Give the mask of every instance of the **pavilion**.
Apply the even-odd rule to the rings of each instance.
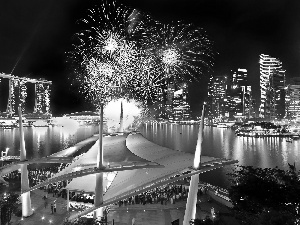
[[[100,207],[109,205],[129,197],[146,191],[193,175],[202,173],[229,165],[238,162],[235,160],[223,159],[205,156],[201,156],[201,165],[200,169],[196,170],[192,167],[193,164],[194,154],[187,153],[170,149],[165,147],[160,146],[148,140],[138,133],[136,134],[129,134],[126,139],[126,146],[130,151],[141,159],[141,161],[130,162],[131,168],[126,169],[126,164],[119,164],[122,169],[118,171],[108,188],[104,187],[103,203]],[[64,170],[54,176],[57,177],[68,174],[72,171],[87,167],[92,168],[96,163],[98,142],[84,155]],[[73,179],[67,186],[68,191],[73,191],[89,193],[93,193],[95,190],[95,174],[90,174],[86,176],[81,176]],[[85,211],[70,217],[72,219],[85,215],[97,209],[93,207]],[[113,165],[107,163],[105,168],[113,167]],[[109,149],[104,147],[104,152]],[[138,169],[139,164],[143,165]]]

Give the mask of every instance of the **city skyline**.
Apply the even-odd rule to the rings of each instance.
[[[124,0],[120,2],[150,14],[153,18],[165,22],[180,20],[204,28],[215,44],[215,50],[219,53],[216,57],[213,75],[226,75],[232,70],[239,68],[245,68],[248,72],[248,78],[250,85],[259,84],[259,54],[268,54],[281,60],[288,78],[299,76],[300,66],[297,62],[300,52],[298,42],[300,34],[298,9],[300,5],[297,1],[271,1],[267,0],[246,2],[232,1],[190,1],[186,2],[178,1],[144,1]],[[1,14],[3,18],[0,23],[0,28],[3,32],[0,38],[0,72],[33,78],[43,78],[53,81],[53,88],[52,88],[54,111],[59,113],[75,111],[81,107],[85,109],[83,98],[70,91],[65,62],[66,57],[64,52],[68,50],[72,36],[78,29],[76,21],[84,16],[87,10],[95,5],[99,1],[90,1],[86,3],[78,1],[66,1],[57,3],[51,2],[44,3],[37,1],[24,2],[18,1],[14,3],[6,2],[0,3]],[[207,74],[200,83],[191,85],[191,108],[193,112],[200,112],[200,106],[207,94],[207,85],[210,74]],[[254,94],[258,99],[259,92]]]

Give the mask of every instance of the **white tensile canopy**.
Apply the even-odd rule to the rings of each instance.
[[[174,150],[164,147],[158,145],[145,139],[141,134],[136,134],[127,136],[126,143],[126,147],[134,154],[144,159],[164,166],[164,168],[150,168],[119,171],[113,180],[111,184],[105,193],[103,199],[104,203],[109,202],[117,201],[122,198],[124,198],[142,190],[150,189],[163,184],[172,182],[171,177],[177,174],[182,175],[182,172],[188,170],[193,171],[192,166],[193,164],[194,154],[192,154]],[[67,189],[88,192],[93,192],[95,189],[95,175],[86,176],[75,178],[67,185]],[[229,160],[219,159],[211,157],[203,156],[202,155],[201,160],[202,165],[211,165],[217,161],[219,166],[216,168],[222,167],[229,162]],[[89,152],[86,153],[87,156],[83,156],[85,161],[95,162],[95,158],[88,157],[92,151],[97,151],[98,144],[96,143]],[[74,166],[79,165],[81,160],[80,159],[74,163]],[[208,171],[205,168],[203,172]],[[223,161],[224,165],[221,165]],[[104,181],[105,186],[106,181]]]

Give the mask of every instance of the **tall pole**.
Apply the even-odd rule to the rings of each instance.
[[[199,180],[199,174],[194,174],[196,175],[191,176],[191,180],[190,183],[188,196],[187,200],[185,213],[184,218],[183,225],[189,225],[191,220],[195,219],[196,215],[196,210],[197,196]],[[202,144],[203,138],[204,120],[205,102],[203,105],[201,120],[199,129],[198,133],[198,137],[195,154],[194,158],[194,162],[193,166],[196,170],[200,168],[201,158]]]
[[[25,161],[26,159],[26,152],[25,145],[23,128],[22,117],[22,110],[20,104],[18,108],[19,120],[20,142],[20,161]],[[22,209],[22,215],[23,217],[27,217],[33,214],[32,208],[31,207],[31,203],[30,192],[26,192],[21,195]],[[21,190],[28,190],[29,188],[28,172],[26,164],[21,164]]]
[[[69,189],[66,189],[67,195],[67,212],[71,211],[70,210],[69,196]]]
[[[33,110],[34,113],[37,112],[37,106],[38,102],[37,97],[37,83],[35,83],[34,86],[34,93],[35,101],[34,108],[34,112]]]
[[[120,123],[119,132],[123,132],[124,130],[124,129],[123,126],[124,128],[123,122],[124,124],[123,117],[123,103],[121,100],[121,108],[120,119]]]
[[[103,169],[103,108],[104,104],[102,102],[100,105],[100,113],[99,134],[99,145],[97,157],[97,168],[101,169],[102,167]],[[103,202],[103,174],[102,172],[96,174],[96,178],[95,195],[94,206],[96,207],[100,206]],[[94,211],[94,218],[103,217],[103,209],[102,207]]]

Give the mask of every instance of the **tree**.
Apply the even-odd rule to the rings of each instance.
[[[1,224],[6,224],[10,222],[12,213],[16,211],[18,207],[19,197],[19,195],[14,193],[9,193],[3,195],[0,201],[1,217]]]
[[[254,168],[251,166],[237,166],[233,172],[229,174],[231,183],[232,185],[229,190],[229,196],[234,206],[234,210],[239,218],[246,224],[293,224],[300,219],[299,210],[300,198],[299,194],[300,188],[300,180],[295,170],[289,170],[285,171],[277,168],[268,168],[264,169],[260,168]],[[266,223],[268,218],[272,218],[272,223]]]

